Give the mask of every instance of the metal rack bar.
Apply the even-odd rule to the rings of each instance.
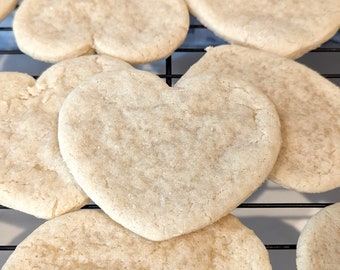
[[[17,245],[3,245],[1,246],[0,247],[0,251],[11,251],[15,250],[16,246]]]
[[[266,244],[265,246],[267,250],[283,250],[292,249],[292,250],[296,249],[296,244]],[[16,245],[2,245],[4,246],[0,246],[0,251],[14,251],[16,247]]]
[[[333,202],[330,202],[326,203],[244,203],[240,204],[237,208],[323,208],[325,207],[333,204]],[[93,204],[90,204],[83,206],[82,209],[100,209],[99,205]],[[0,209],[10,209],[8,208],[0,205]]]

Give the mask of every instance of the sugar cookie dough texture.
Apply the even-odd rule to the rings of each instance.
[[[82,81],[88,77],[104,70],[110,70],[121,69],[129,65],[121,61],[102,56],[84,56],[79,58],[61,62],[47,69],[36,81],[28,75],[20,73],[0,73],[0,122],[0,153],[1,157],[0,170],[0,204],[43,218],[51,218],[81,207],[90,200],[74,181],[60,154],[57,138],[57,124],[59,109],[67,94]]]
[[[38,228],[19,245],[10,257],[2,269],[7,270],[24,269],[160,269],[183,269],[202,270],[211,269],[216,270],[253,269],[270,270],[271,267],[267,250],[258,237],[235,217],[230,215],[220,220],[214,224],[194,233],[166,241],[158,242],[149,241],[132,233],[113,221],[100,210],[80,210],[57,218],[45,223]]]
[[[131,68],[114,73],[101,73],[87,81],[71,92],[63,104],[59,117],[59,140],[61,153],[77,182],[91,198],[96,203],[110,216],[119,223],[137,233],[152,240],[163,240],[199,229],[214,222],[230,212],[254,192],[263,182],[273,167],[279,151],[281,140],[279,120],[275,108],[265,95],[251,86],[231,77],[206,70],[196,76],[183,76],[173,89],[169,87],[157,75]]]
[[[322,192],[340,187],[340,88],[311,69],[292,60],[259,50],[233,45],[223,45],[213,48],[209,48],[205,56],[186,73],[192,76],[201,74],[205,69],[218,74],[226,74],[244,80],[262,90],[274,104],[279,115],[281,123],[282,141],[282,147],[274,168],[269,177],[270,179],[287,188],[294,189],[301,192]]]
[[[19,0],[1,0],[0,3],[0,22],[10,14],[10,13],[15,7],[18,1]]]
[[[133,0],[60,0],[56,1],[50,0],[25,0],[20,6],[14,19],[13,26],[14,32],[19,48],[25,53],[39,60],[53,62],[93,52],[110,55],[134,64],[148,63],[169,56],[185,39],[189,25],[189,13],[184,0],[151,0],[147,1]]]
[[[190,12],[197,17],[200,21],[217,35],[231,43],[256,48],[294,59],[299,57],[311,50],[316,48],[329,39],[337,32],[340,26],[340,0],[334,0],[317,1],[303,0],[286,0],[282,1],[262,0],[258,1],[238,0],[227,1],[223,0],[185,0],[189,7]]]
[[[297,245],[297,270],[335,269],[339,269],[340,263],[340,203],[336,203],[323,209],[322,209],[309,220],[303,229],[299,237]]]

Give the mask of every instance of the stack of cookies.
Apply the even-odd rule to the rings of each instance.
[[[336,0],[331,19],[335,24],[324,21],[329,29],[314,40],[281,54],[260,46],[245,43],[207,48],[206,53],[171,87],[155,74],[137,69],[133,65],[149,63],[169,56],[183,43],[189,27],[189,10],[210,27],[206,16],[226,10],[233,12],[233,5],[215,9],[204,1],[150,1],[96,0],[76,1],[24,0],[16,12],[13,28],[19,48],[33,58],[54,63],[37,80],[23,73],[0,73],[1,103],[1,156],[0,204],[48,220],[22,242],[9,258],[3,269],[139,269],[271,269],[268,252],[257,235],[230,213],[269,179],[287,188],[302,192],[322,192],[339,187],[340,157],[340,89],[315,72],[291,59],[320,44],[340,27],[340,6]],[[91,200],[102,210],[79,210]],[[321,7],[311,6],[311,14]],[[264,36],[274,39],[264,30]],[[222,23],[211,21],[212,26]],[[230,25],[239,25],[237,20]]]

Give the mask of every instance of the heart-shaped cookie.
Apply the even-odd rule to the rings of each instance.
[[[259,1],[237,0],[230,1],[220,0],[185,0],[188,5],[190,12],[197,17],[200,21],[217,35],[233,44],[237,44],[267,51],[283,56],[294,59],[299,57],[311,50],[316,48],[329,39],[337,32],[340,26],[340,0],[334,0],[315,1],[305,0],[289,0],[279,1],[263,0]]]
[[[262,90],[274,104],[281,120],[282,143],[281,151],[274,168],[268,178],[287,188],[294,189],[300,192],[323,192],[340,187],[340,88],[309,68],[292,60],[259,50],[233,45],[223,45],[208,49],[204,57],[187,71],[188,76],[197,76],[206,70],[213,70],[219,74],[226,74],[246,81]]]
[[[44,0],[24,0],[16,13],[13,23],[14,34],[18,45],[22,51],[36,59],[49,62],[55,62],[95,51],[99,53],[113,56],[134,64],[148,63],[169,56],[185,39],[189,26],[189,12],[184,0],[174,0],[170,2],[165,0],[150,0],[146,1],[134,0],[60,0],[56,1]]]
[[[0,119],[1,123],[0,138],[0,154],[1,158],[0,169],[0,204],[4,205],[41,218],[51,218],[81,207],[89,201],[88,197],[75,182],[60,154],[57,139],[57,124],[59,109],[65,98],[71,90],[88,77],[99,72],[125,68],[126,62],[103,56],[84,56],[79,58],[63,61],[49,68],[36,80],[30,76],[20,73],[0,73]]]
[[[300,270],[339,269],[340,263],[340,202],[337,202],[320,210],[320,211],[310,218],[302,230],[297,242],[296,259],[297,269]]]
[[[253,269],[270,270],[271,267],[267,250],[255,233],[245,226],[233,215],[228,215],[214,224],[196,232],[166,241],[158,242],[148,241],[117,224],[100,210],[82,210],[67,214],[44,223],[20,243],[4,265],[2,270],[29,269],[92,269],[154,269],[171,270],[175,269],[196,270],[218,270]]]
[[[217,74],[208,70],[198,75],[182,79],[171,89],[164,81],[155,75],[131,67],[115,73],[101,73],[81,85],[66,98],[59,115],[58,135],[61,153],[77,182],[91,198],[96,203],[114,220],[140,235],[152,240],[163,240],[199,229],[214,222],[230,212],[258,188],[267,176],[275,162],[280,148],[281,138],[279,121],[275,108],[266,96],[252,86],[232,78],[225,74]]]

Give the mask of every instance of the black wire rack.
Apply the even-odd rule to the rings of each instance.
[[[191,22],[187,40],[169,57],[151,64],[151,69],[158,75],[165,80],[168,85],[173,85],[175,81],[179,79],[185,71],[195,60],[186,61],[187,57],[197,59],[204,54],[206,46],[210,45],[214,46],[226,43],[218,38],[211,32],[198,22],[195,18],[191,18]],[[314,50],[297,60],[298,61],[316,70],[323,76],[339,86],[340,86],[340,32],[336,35],[337,39],[330,41],[324,44],[319,48]],[[311,208],[320,209],[340,200],[340,190],[338,189],[332,192],[330,196],[321,196],[321,200],[317,195],[311,195],[308,202],[292,201],[288,199],[285,201],[269,201],[259,202],[255,200],[248,200],[240,205],[237,209],[246,209],[260,213],[264,213],[270,209],[277,209],[278,213],[284,209],[288,211],[291,209],[309,209]],[[4,35],[13,36],[13,30],[11,26],[0,24],[0,71],[16,71],[18,70],[8,70],[1,65],[1,58],[11,58],[11,56],[25,56],[16,46],[7,48],[4,44]],[[269,251],[274,250],[288,251],[291,250],[295,251],[296,247],[296,242],[286,243],[277,243],[273,240],[264,240],[264,244]],[[0,229],[0,252],[11,252],[16,248],[16,244],[5,244],[1,243],[2,233]],[[0,223],[5,221],[1,214],[4,211],[16,211],[4,206],[0,205]],[[25,72],[36,78],[41,74],[35,74],[36,71],[30,71],[29,66],[27,71],[20,69],[18,71]],[[99,207],[94,204],[89,204],[83,207],[85,209],[98,209]],[[292,192],[283,189],[280,192],[286,193],[283,197],[288,198]],[[145,65],[137,68],[150,69],[150,67]],[[200,41],[202,36],[206,39],[205,43]],[[320,62],[326,62],[322,65],[326,68],[321,67]],[[273,269],[278,268],[272,262]],[[20,61],[17,66],[21,67]],[[283,266],[283,269],[290,269]],[[268,189],[268,186],[262,189]],[[294,261],[291,265],[295,265]]]

